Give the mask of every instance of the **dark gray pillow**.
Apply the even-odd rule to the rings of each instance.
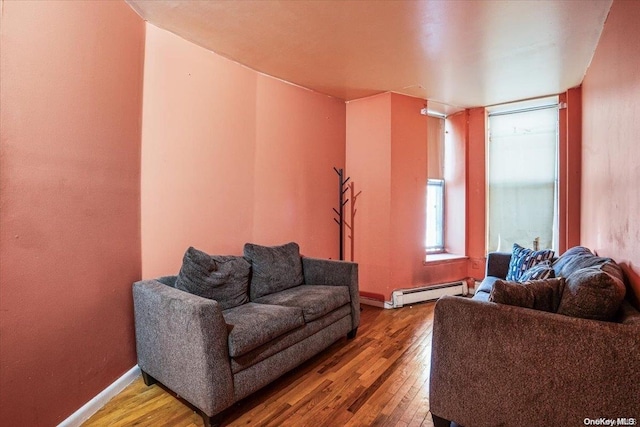
[[[561,255],[552,265],[555,272],[556,277],[567,277],[574,272],[582,268],[596,266],[600,266],[608,262],[613,261],[609,258],[605,258],[594,255],[588,248],[580,246],[576,246],[571,248]]]
[[[252,301],[263,296],[303,284],[303,278],[302,263],[299,250],[299,246],[296,243],[292,242],[284,245],[270,247],[247,243],[244,247],[244,256],[251,262],[252,272],[250,287],[250,298]]]
[[[625,296],[626,291],[620,268],[614,261],[607,261],[603,265],[582,268],[571,273],[566,279],[566,284],[559,308],[557,313],[575,317],[598,320],[613,320]]]
[[[176,280],[175,288],[206,298],[216,300],[223,310],[241,305],[248,302],[248,284],[251,265],[241,256],[211,256],[190,246],[184,254],[182,266]]]
[[[533,280],[521,283],[503,280],[495,280],[489,297],[489,301],[504,304],[517,306],[550,312],[556,312],[560,303],[561,298],[565,284],[563,278],[552,278],[554,279],[537,280]]]

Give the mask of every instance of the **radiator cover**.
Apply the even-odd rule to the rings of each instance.
[[[468,289],[465,281],[458,281],[444,284],[407,289],[401,289],[392,292],[392,308],[399,308],[405,305],[428,301],[436,300],[442,296],[447,295],[468,295]]]

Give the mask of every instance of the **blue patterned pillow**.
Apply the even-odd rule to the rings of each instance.
[[[542,280],[551,278],[555,278],[555,273],[553,269],[549,260],[546,260],[531,267],[523,273],[520,278],[520,282],[523,282],[531,280]]]
[[[525,271],[537,264],[538,264],[546,260],[551,260],[554,255],[554,250],[548,250],[534,251],[530,249],[524,248],[516,243],[513,246],[512,256],[510,260],[508,273],[506,279],[510,281],[521,281],[521,277]]]

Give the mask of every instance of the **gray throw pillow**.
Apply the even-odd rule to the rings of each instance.
[[[299,246],[296,243],[292,242],[284,245],[270,247],[247,243],[244,247],[244,255],[251,263],[252,271],[249,294],[252,301],[263,296],[297,286],[303,284],[303,278],[302,263],[299,250]]]
[[[517,306],[549,312],[556,312],[559,306],[565,284],[563,277],[543,280],[533,280],[521,283],[502,280],[495,281],[489,297],[489,301],[504,304]]]
[[[603,265],[582,268],[571,273],[566,279],[566,284],[558,312],[565,315],[582,318],[608,321],[614,318],[625,296],[626,291],[620,268],[614,261],[607,261]]]
[[[184,254],[182,266],[176,280],[175,288],[206,298],[216,300],[223,310],[241,305],[248,302],[248,288],[250,269],[250,264],[241,256],[211,256],[190,246]]]
[[[600,266],[608,262],[613,261],[609,258],[605,258],[594,255],[588,247],[576,246],[569,249],[558,258],[553,264],[556,277],[567,277],[577,270],[588,267]]]

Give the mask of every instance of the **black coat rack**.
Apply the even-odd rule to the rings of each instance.
[[[339,259],[344,261],[344,223],[345,225],[344,216],[344,208],[345,204],[350,200],[348,199],[345,200],[344,196],[349,187],[345,187],[350,178],[351,177],[344,178],[344,173],[343,169],[338,169],[334,167],[334,171],[338,174],[339,182],[339,200],[338,209],[334,208],[333,207],[333,211],[338,215],[338,218],[334,218],[339,227]]]

